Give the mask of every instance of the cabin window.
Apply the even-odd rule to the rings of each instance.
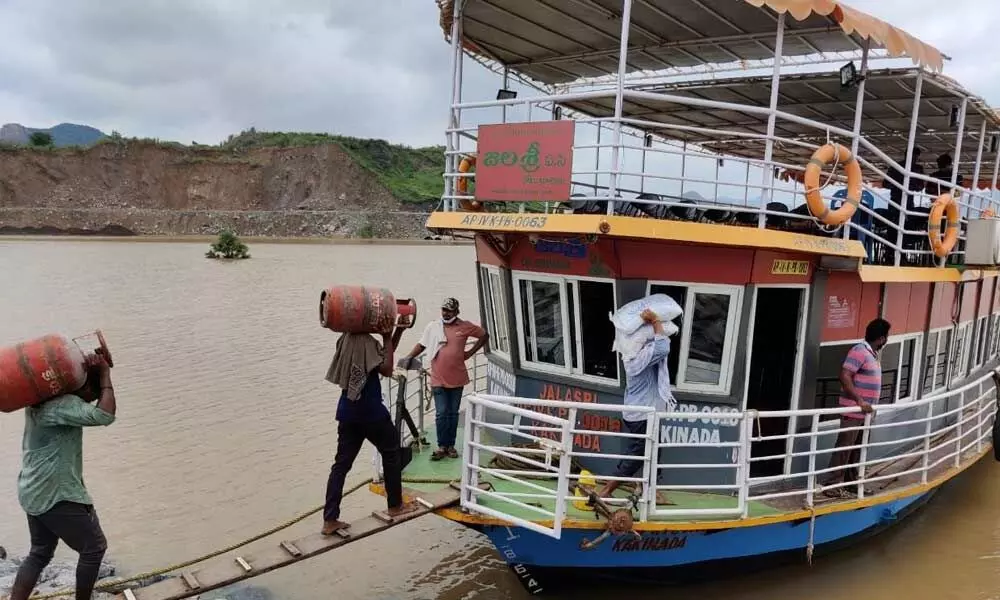
[[[946,377],[951,336],[951,331],[946,329],[929,332],[927,340],[927,345],[924,356],[924,373],[922,389],[923,395],[928,395],[944,388],[947,384]]]
[[[892,342],[886,346],[882,353],[881,362],[883,370],[883,391],[881,401],[886,402],[904,402],[914,399],[919,382],[918,377],[921,354],[919,350],[920,334],[915,334]]]
[[[976,370],[984,364],[986,359],[988,330],[987,332],[987,317],[983,316],[977,320],[975,338],[972,369]]]
[[[989,349],[989,358],[993,359],[1000,355],[1000,315],[991,315],[990,320]]]
[[[953,354],[955,358],[952,366],[950,378],[952,382],[959,381],[967,377],[969,370],[970,350],[972,338],[972,322],[967,322],[957,326],[955,337]]]
[[[490,337],[489,351],[510,358],[510,348],[507,299],[499,268],[491,266],[481,265],[480,270],[483,301],[487,331]]]
[[[676,389],[696,392],[729,394],[742,291],[741,287],[718,285],[689,285],[673,283],[650,283],[648,293],[665,293],[678,302],[684,312],[677,324],[680,331],[671,341],[671,352],[668,361],[672,383]]]
[[[613,281],[595,279],[521,274],[515,273],[515,283],[519,300],[516,313],[522,361],[526,366],[538,370],[585,376],[601,380],[619,382],[618,359],[612,348],[614,340],[614,328],[607,316],[615,310],[615,289]],[[583,323],[588,324],[584,335]]]

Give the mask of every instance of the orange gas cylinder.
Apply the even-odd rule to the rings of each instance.
[[[76,343],[63,336],[53,334],[5,348],[0,348],[0,412],[10,412],[37,404],[43,401],[81,388],[86,381],[85,355]]]
[[[320,304],[320,322],[323,327],[342,333],[379,333],[387,331],[403,316],[408,317],[402,327],[412,327],[416,314],[416,302],[411,299],[396,299],[388,289],[359,286],[338,285],[330,287],[321,293]]]

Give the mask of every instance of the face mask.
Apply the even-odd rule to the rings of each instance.
[[[458,317],[453,317],[449,319],[442,318],[442,322],[445,324],[450,324],[454,322],[457,318]]]

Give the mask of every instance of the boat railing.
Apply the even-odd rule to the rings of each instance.
[[[847,497],[863,499],[892,493],[944,479],[980,456],[992,444],[992,428],[998,405],[993,371],[958,387],[909,402],[879,405],[862,419],[843,417],[858,410],[846,407],[725,413],[658,412],[627,407],[647,414],[645,431],[632,434],[618,422],[626,408],[621,405],[557,401],[478,394],[469,395],[464,420],[462,503],[464,509],[557,538],[571,508],[587,510],[588,496],[612,479],[635,489],[628,495],[601,499],[615,508],[629,507],[637,513],[639,522],[658,520],[736,520],[783,511],[812,510],[818,505]],[[702,421],[733,431],[731,435],[699,434],[677,436],[668,431],[678,423]],[[634,477],[616,477],[616,465],[624,459],[642,462]],[[637,439],[643,440],[641,456],[626,449]],[[844,469],[856,473],[856,478],[844,477]],[[835,453],[844,459],[831,466]],[[595,436],[604,450],[596,449]]]
[[[413,370],[397,370],[392,377],[383,378],[386,386],[385,401],[391,415],[395,418],[398,401],[399,386],[404,385],[404,405],[413,418],[422,443],[427,432],[427,418],[435,413],[435,408],[430,383],[430,375],[429,366]],[[479,392],[485,392],[487,385],[486,375],[488,362],[485,353],[480,351],[466,361],[470,382],[464,389],[464,397]],[[402,445],[411,444],[414,440],[410,431],[404,425],[401,440]]]
[[[933,253],[927,242],[929,208],[937,195],[924,189],[954,190],[962,224],[959,241],[948,257],[958,263],[964,253],[964,226],[969,219],[1000,212],[993,190],[975,189],[975,182],[963,186],[910,171],[878,147],[879,133],[868,139],[863,130],[855,132],[778,109],[627,88],[623,93],[626,101],[650,106],[667,104],[679,107],[725,109],[811,130],[816,133],[786,137],[718,127],[661,122],[632,117],[580,117],[575,123],[598,128],[597,136],[576,135],[572,176],[573,194],[568,203],[521,204],[520,211],[597,213],[791,230],[814,235],[859,240],[866,246],[868,264],[935,264]],[[830,141],[852,149],[862,165],[865,197],[852,219],[837,228],[821,225],[807,210],[801,178],[811,152]],[[460,115],[486,109],[526,109],[526,121],[551,120],[553,113],[541,107],[567,103],[608,101],[616,97],[613,89],[481,102],[461,102],[454,105]],[[459,194],[458,180],[475,183],[475,171],[459,172],[460,157],[476,154],[476,126],[457,126],[448,130],[452,142],[446,150],[445,207],[449,210],[475,198],[472,185],[465,186],[470,192]],[[823,173],[820,192],[826,203],[842,203],[844,178]],[[800,162],[784,162],[766,150],[773,145],[802,149]],[[664,139],[654,142],[633,133],[640,130],[657,131],[669,138],[696,135],[700,145]],[[743,166],[741,177],[720,175],[723,162]],[[742,198],[728,197],[724,192],[738,187]],[[791,182],[779,182],[778,173],[783,172]],[[896,181],[891,172],[903,173],[902,181]]]

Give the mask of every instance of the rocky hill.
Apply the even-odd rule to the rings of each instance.
[[[9,123],[0,126],[0,143],[15,144],[28,144],[33,133],[46,133],[52,136],[53,145],[57,147],[78,146],[89,146],[106,137],[104,133],[92,127],[68,123],[63,123],[47,129],[26,127],[15,123]]]
[[[411,149],[381,141],[312,134],[259,133],[252,130],[233,137],[220,146],[192,146],[112,136],[89,148],[38,149],[0,144],[0,233],[84,233],[154,235],[205,235],[228,227],[245,236],[312,237],[425,237],[424,221],[442,192],[442,148]]]

